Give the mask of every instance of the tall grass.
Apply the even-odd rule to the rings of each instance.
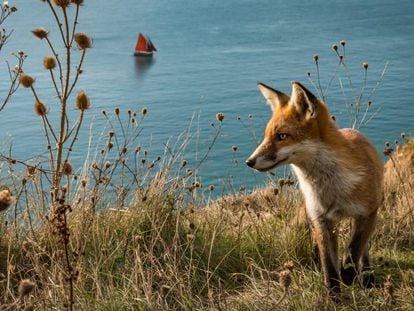
[[[211,153],[225,123],[223,113],[216,114],[218,125],[204,155],[190,167],[184,157],[192,133],[183,134],[174,144],[167,144],[163,154],[155,155],[139,146],[141,128],[149,109],[102,111],[106,124],[96,145],[90,144],[83,167],[75,168],[71,160],[90,101],[87,94],[77,86],[82,73],[82,66],[91,43],[89,36],[77,31],[83,0],[46,0],[39,4],[48,7],[55,22],[61,45],[51,41],[48,30],[39,26],[32,33],[50,48],[50,54],[43,59],[43,68],[49,72],[53,95],[37,89],[34,77],[18,70],[18,82],[33,94],[35,111],[43,127],[47,162],[30,163],[7,156],[1,157],[8,170],[0,196],[0,211],[9,207],[9,212],[0,214],[0,310],[164,310],[168,309],[199,310],[291,310],[407,309],[414,304],[414,264],[412,227],[414,223],[413,198],[413,141],[403,137],[405,144],[392,151],[389,143],[384,151],[390,158],[386,166],[385,200],[376,233],[371,246],[374,259],[373,272],[376,278],[376,287],[366,290],[357,285],[346,288],[340,303],[329,300],[317,263],[314,259],[307,223],[298,213],[303,202],[292,177],[269,183],[267,187],[248,192],[210,198],[216,187],[200,183],[199,168]],[[364,80],[361,93],[354,95],[355,102],[346,101],[354,127],[366,124],[371,105],[365,94],[368,65],[363,64]],[[320,78],[319,57],[314,57],[318,80],[311,80],[323,98],[334,79],[338,78],[339,68],[324,90]],[[347,72],[344,40],[341,53],[333,46],[339,61],[338,67]],[[73,101],[79,114],[73,120],[67,111]],[[340,228],[340,236],[349,234],[349,225],[345,224]],[[42,98],[57,98],[57,102],[46,105]],[[57,123],[51,122],[51,113],[58,114]],[[235,144],[232,148],[233,157],[238,148]],[[256,140],[254,129],[249,129]],[[72,48],[76,43],[78,50]]]

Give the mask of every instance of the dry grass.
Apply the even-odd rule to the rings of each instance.
[[[413,140],[398,149],[386,166],[385,202],[371,249],[377,286],[371,289],[364,289],[357,285],[345,289],[340,303],[334,303],[327,298],[320,271],[313,259],[311,243],[306,224],[295,220],[301,202],[300,195],[293,185],[274,185],[247,195],[222,197],[204,207],[200,201],[194,199],[199,188],[184,187],[186,175],[173,179],[164,171],[138,192],[130,208],[115,208],[93,213],[86,202],[72,206],[73,211],[68,219],[70,232],[70,256],[74,269],[74,308],[81,310],[163,310],[167,309],[200,310],[386,310],[408,310],[414,303],[414,254],[412,245],[413,207]],[[30,307],[40,310],[60,310],[67,302],[66,278],[67,272],[60,236],[52,233],[51,224],[47,222],[38,223],[31,231],[27,217],[21,217],[18,228],[2,223],[0,230],[0,283],[1,301],[3,310]],[[28,293],[19,294],[19,282],[28,278],[36,284]],[[340,230],[344,238],[349,229],[346,223]]]

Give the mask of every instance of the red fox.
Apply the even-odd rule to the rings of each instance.
[[[301,190],[304,196],[306,212],[311,224],[312,232],[318,248],[326,285],[332,294],[340,293],[340,280],[349,285],[354,282],[358,272],[369,268],[369,239],[374,230],[378,210],[382,202],[383,162],[373,145],[359,131],[352,129],[338,129],[330,116],[326,105],[298,82],[293,81],[291,97],[259,82],[258,87],[273,110],[273,115],[266,127],[263,141],[246,161],[247,165],[259,171],[264,172],[289,163],[298,179]],[[338,240],[335,226],[345,216],[353,219],[352,227],[353,233],[342,268],[339,268],[338,251]]]

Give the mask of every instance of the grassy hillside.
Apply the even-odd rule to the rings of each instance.
[[[194,183],[189,187],[184,187],[181,179],[175,179],[173,185],[162,169],[148,184],[147,188],[136,191],[135,203],[127,208],[106,209],[100,212],[91,212],[92,198],[85,196],[70,207],[72,211],[67,214],[67,245],[63,239],[65,228],[52,220],[36,225],[23,216],[17,224],[0,223],[0,303],[3,310],[21,309],[30,310],[60,310],[73,298],[75,310],[164,310],[169,309],[198,310],[409,310],[414,304],[414,191],[414,141],[410,140],[392,155],[386,165],[385,197],[375,235],[371,244],[372,270],[376,280],[376,287],[367,290],[357,284],[344,289],[340,303],[333,303],[327,296],[327,292],[323,285],[321,272],[314,260],[307,224],[300,212],[301,196],[292,180],[280,180],[278,184],[243,195],[222,197],[205,206],[195,197],[200,185]],[[350,230],[349,222],[345,221],[339,230],[343,247]],[[68,278],[72,278],[73,297],[69,297]],[[48,217],[57,216],[55,210]]]

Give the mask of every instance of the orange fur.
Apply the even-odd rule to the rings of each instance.
[[[307,215],[311,221],[314,235],[319,251],[326,284],[333,292],[339,291],[339,273],[336,235],[333,228],[344,217],[354,218],[353,236],[349,245],[349,254],[345,260],[345,264],[353,263],[355,268],[342,268],[342,280],[348,284],[354,281],[356,272],[368,266],[368,242],[375,226],[376,213],[382,201],[383,162],[373,146],[362,134],[352,129],[338,129],[330,117],[328,107],[298,82],[292,82],[292,93],[290,97],[263,84],[259,84],[259,88],[273,109],[273,115],[266,127],[263,141],[245,163],[258,171],[267,171],[281,165],[290,164],[297,176],[304,196]]]

